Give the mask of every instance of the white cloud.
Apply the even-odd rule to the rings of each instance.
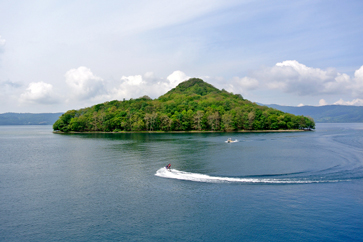
[[[69,70],[65,75],[67,84],[71,89],[72,94],[73,92],[73,98],[80,100],[84,100],[93,98],[104,93],[105,92],[105,88],[103,79],[94,75],[89,68],[82,66],[78,68]]]
[[[246,77],[241,78],[237,77],[234,77],[232,81],[233,84],[237,86],[241,89],[241,92],[245,92],[245,90],[253,90],[257,89],[257,88],[259,84],[258,80],[254,78]]]
[[[353,96],[356,97],[361,97],[363,94],[363,64],[359,69],[355,71],[354,76],[354,81]]]
[[[302,103],[301,103],[297,106],[299,107],[306,106]]]
[[[311,95],[341,93],[346,91],[346,85],[350,80],[349,76],[345,74],[341,74],[332,69],[322,70],[318,68],[307,67],[306,65],[300,63],[295,60],[288,60],[276,64],[274,67],[265,69],[263,72],[254,72],[257,78],[266,84],[267,88],[272,89],[279,89],[287,93],[295,93],[301,96]]]
[[[4,46],[6,42],[6,40],[2,38],[1,34],[0,37],[0,47]]]
[[[167,80],[169,80],[169,85],[171,88],[175,88],[178,84],[190,78],[183,72],[178,70],[176,71],[175,71],[167,77]]]
[[[251,90],[262,89],[279,90],[286,93],[295,94],[302,96],[330,95],[337,94],[351,95],[355,97],[363,96],[363,66],[355,72],[354,78],[351,78],[348,74],[338,72],[332,68],[328,68],[324,70],[317,68],[309,67],[294,60],[289,60],[277,63],[272,67],[268,67],[253,71],[250,75],[242,78],[235,77],[232,81],[232,90]]]
[[[145,84],[141,75],[134,75],[136,76],[131,76],[125,77],[127,76],[122,76],[121,79],[126,85],[133,86],[140,86],[141,84]]]
[[[333,104],[338,105],[346,105],[359,106],[363,106],[363,99],[355,99],[351,101],[345,101],[342,99],[339,100]]]
[[[246,95],[248,92],[249,91],[257,89],[259,86],[259,82],[257,79],[249,77],[245,77],[241,78],[237,77],[233,77],[231,82],[229,84],[225,84],[222,86],[226,86],[226,90],[234,93],[238,93],[244,95]],[[226,80],[222,79],[218,82],[225,83],[225,81]]]
[[[324,106],[329,104],[324,100],[324,99],[320,99],[319,104],[319,106]]]
[[[1,34],[0,36],[0,53],[3,53],[5,44],[6,44],[6,40],[1,37]]]
[[[121,83],[119,86],[115,87],[111,90],[109,90],[107,96],[111,99],[120,99],[127,98],[125,99],[133,98],[137,98],[144,95],[147,95],[145,88],[147,86],[147,82],[144,79],[142,75],[136,75],[132,76],[122,76],[121,79]]]
[[[56,95],[53,91],[53,86],[50,84],[42,82],[31,82],[25,92],[21,94],[20,99],[21,103],[30,103],[49,104],[53,104],[57,102],[58,102],[57,96]]]
[[[358,80],[363,81],[363,64],[357,71],[356,69],[354,76],[355,74],[355,78],[360,79]]]
[[[146,95],[152,98],[156,98],[164,94],[172,88],[176,86],[181,82],[190,78],[187,75],[181,71],[175,71],[165,79],[155,77],[153,72],[148,72],[143,75],[123,76],[121,78],[121,84],[109,90],[107,95],[105,95],[105,98],[112,100],[116,99],[120,100],[124,99],[137,98]]]

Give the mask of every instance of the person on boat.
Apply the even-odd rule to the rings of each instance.
[[[170,170],[171,168],[171,164],[169,164],[166,166],[167,167],[165,168]]]

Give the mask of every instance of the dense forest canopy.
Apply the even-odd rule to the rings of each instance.
[[[298,116],[263,106],[258,105],[245,99],[239,94],[230,93],[224,90],[220,90],[198,78],[190,78],[165,94],[154,100],[146,96],[136,99],[132,99],[125,101],[116,100],[99,104],[86,108],[78,110],[70,110],[63,114],[53,125],[53,130],[66,132],[73,131],[83,132],[84,131],[102,131],[109,132],[132,131],[190,131],[194,130],[203,131],[227,131],[250,130],[265,130],[314,129],[315,125],[314,121],[311,117]]]

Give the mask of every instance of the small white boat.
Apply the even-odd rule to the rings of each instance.
[[[232,140],[231,138],[228,138],[226,142],[225,140],[226,143],[231,143],[238,142],[237,138],[236,140]]]

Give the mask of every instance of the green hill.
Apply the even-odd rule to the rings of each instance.
[[[254,130],[267,130],[315,128],[315,123],[311,118],[285,113],[276,109],[258,105],[245,99],[239,94],[230,93],[224,90],[220,90],[198,78],[192,78],[187,81],[180,83],[179,85],[157,99],[153,100],[147,96],[126,101],[115,100],[79,110],[69,110],[58,119],[53,125],[53,129],[65,132],[72,131],[103,131],[107,132],[130,131],[192,131],[190,130],[221,131]]]

